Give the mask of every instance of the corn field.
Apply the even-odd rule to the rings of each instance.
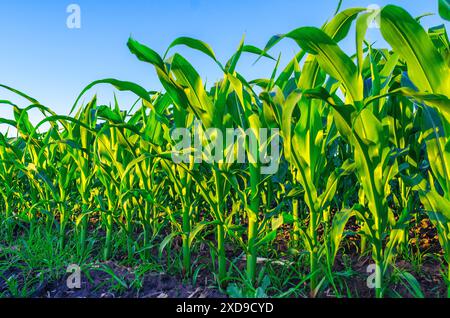
[[[0,88],[26,101],[23,105],[0,99],[3,109],[13,108],[13,119],[0,118],[0,125],[14,129],[14,135],[0,133],[0,265],[11,252],[11,248],[32,241],[48,242],[52,255],[70,252],[67,260],[78,264],[116,262],[130,266],[145,266],[166,272],[194,285],[203,277],[209,277],[211,286],[231,296],[252,297],[325,297],[330,293],[337,297],[359,297],[360,291],[350,282],[359,280],[370,297],[426,297],[422,276],[425,264],[435,264],[439,284],[446,288],[440,297],[450,296],[450,48],[444,19],[449,19],[448,5],[441,0],[442,25],[426,30],[417,19],[399,6],[384,6],[379,15],[380,31],[388,46],[381,48],[365,39],[374,14],[363,7],[341,10],[320,28],[301,27],[288,33],[273,36],[262,49],[242,42],[234,54],[223,64],[208,44],[190,37],[176,38],[163,55],[131,37],[127,43],[129,50],[141,63],[143,72],[156,72],[163,91],[148,90],[132,82],[113,79],[98,80],[87,86],[73,105],[70,115],[59,115],[23,92],[4,85]],[[257,142],[243,141],[244,156],[254,159],[239,163],[225,160],[239,151],[234,148],[207,147],[220,138],[203,133],[193,136],[202,149],[180,146],[173,133],[179,128],[194,131],[195,127],[204,132],[211,129],[225,136],[230,129],[251,132]],[[270,53],[279,42],[294,40],[299,49],[284,69],[279,62],[267,78],[245,79],[237,70],[241,56],[248,55],[257,60],[279,60]],[[195,68],[176,50],[184,46],[212,59],[224,77],[208,86]],[[137,102],[125,111],[116,97],[109,105],[100,105],[95,98],[84,100],[99,85],[109,85],[118,90],[135,94]],[[257,155],[265,149],[278,167],[274,173],[263,173],[268,161]],[[356,50],[350,56],[341,49],[340,42],[345,39],[354,41]],[[40,111],[44,119],[35,125],[30,122],[31,111]],[[274,132],[269,142],[263,142],[259,133],[265,129]],[[365,287],[367,277],[373,273],[373,287]],[[187,160],[173,161],[174,152]],[[432,234],[423,242],[422,231]],[[364,274],[356,279],[357,266]]]

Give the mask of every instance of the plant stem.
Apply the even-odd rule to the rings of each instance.
[[[82,218],[80,225],[80,250],[82,256],[85,253],[86,249],[86,244],[88,225],[88,216],[86,215],[87,209],[87,204],[83,204],[82,207],[82,211],[83,215]]]
[[[249,224],[248,231],[248,240],[247,263],[247,278],[252,285],[255,277],[256,270],[257,258],[257,252],[256,247],[258,232],[258,220],[259,206],[260,202],[259,193],[258,189],[260,180],[260,171],[259,167],[257,163],[250,165],[250,174],[251,192],[250,207],[250,211],[248,211]]]
[[[7,236],[10,241],[13,239],[13,227],[12,225],[13,223],[11,219],[12,218],[12,214],[10,206],[6,198],[5,200],[5,204],[6,216],[5,214],[6,220],[5,218]]]
[[[254,282],[257,260],[256,243],[258,228],[258,224],[257,220],[253,219],[249,219],[248,238],[248,242],[247,265],[247,279],[252,283]]]
[[[62,204],[60,206],[60,218],[59,237],[59,246],[61,250],[64,248],[65,241],[65,237],[66,217],[66,213],[64,208]]]
[[[146,224],[144,224],[143,229],[143,246],[145,250],[144,251],[144,256],[147,260],[149,258],[150,254],[149,250],[148,248],[150,239],[149,235],[150,229],[149,231],[149,226]]]
[[[297,247],[298,247],[300,238],[299,237],[299,200],[297,199],[293,199],[292,203],[293,213],[293,228],[294,232],[293,236],[294,246]]]
[[[128,260],[130,263],[131,265],[133,258],[133,227],[131,217],[130,215],[129,217],[127,217],[126,225],[127,229],[127,248]]]
[[[225,241],[225,229],[223,224],[224,216],[222,212],[223,200],[224,200],[222,192],[222,177],[219,171],[215,170],[214,175],[216,190],[216,201],[217,199],[215,210],[216,208],[215,215],[219,222],[217,226],[217,241],[218,263],[218,276],[219,284],[222,285],[226,277],[226,264]]]
[[[113,223],[112,216],[110,213],[107,217],[106,232],[106,239],[104,251],[104,260],[109,260],[111,256],[112,244],[112,237]]]
[[[447,276],[448,280],[447,296],[447,298],[450,298],[450,263],[448,263],[448,274],[447,272],[448,278]]]
[[[318,267],[316,255],[316,250],[318,242],[317,237],[317,231],[316,226],[317,216],[316,212],[310,209],[310,221],[309,225],[310,237],[312,241],[312,245],[310,253],[310,271],[311,275],[310,282],[310,289],[311,297],[316,297],[317,279],[317,273]]]
[[[226,277],[226,261],[225,246],[224,241],[225,243],[225,231],[224,226],[220,224],[220,225],[217,226],[217,231],[218,263],[218,277],[220,285],[222,285]]]
[[[183,204],[182,227],[183,232],[182,236],[183,256],[183,271],[185,276],[188,277],[190,276],[191,258],[191,254],[189,240],[191,230],[190,219],[190,207],[187,203]]]
[[[375,289],[376,293],[376,298],[381,298],[383,297],[382,292],[382,278],[381,263],[380,261],[376,261],[375,277],[376,287]]]

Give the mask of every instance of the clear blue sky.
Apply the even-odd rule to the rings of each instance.
[[[137,82],[148,89],[160,89],[152,67],[139,61],[127,51],[126,42],[130,35],[162,54],[173,39],[180,36],[191,36],[205,41],[212,46],[220,60],[225,61],[236,49],[244,32],[247,43],[262,47],[272,35],[287,32],[295,28],[308,25],[320,27],[333,14],[338,0],[144,0],[0,0],[0,36],[2,45],[0,52],[0,82],[23,91],[61,114],[66,114],[82,88],[94,80],[109,77]],[[343,7],[366,6],[375,3],[381,6],[390,3],[404,6],[415,16],[428,12],[437,13],[437,0],[344,0]],[[215,65],[206,57],[186,49],[179,49],[181,53],[186,56],[210,83],[221,76]],[[254,57],[242,60],[238,71],[251,78],[269,75],[274,63],[259,63],[252,67]],[[72,3],[80,4],[82,27],[78,30],[66,28],[66,7]],[[287,40],[270,52],[276,57],[281,50],[284,63],[292,57],[297,49],[296,44]],[[112,90],[98,87],[100,101],[105,104],[112,100]],[[423,19],[425,27],[443,23],[438,16]],[[347,50],[352,50],[353,34],[341,45]],[[124,109],[131,102],[131,96],[122,93],[118,97],[125,102]],[[379,39],[378,30],[371,30],[368,35],[371,40]],[[12,96],[0,89],[0,99],[8,99]],[[13,99],[25,106],[23,100]],[[8,116],[9,111],[2,112],[2,116]]]

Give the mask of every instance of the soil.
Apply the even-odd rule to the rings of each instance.
[[[139,287],[132,285],[137,282],[136,277],[132,268],[120,266],[112,262],[109,262],[94,266],[91,269],[82,271],[80,288],[69,289],[67,282],[69,274],[55,282],[40,282],[33,286],[35,291],[30,297],[37,298],[224,298],[225,296],[217,290],[209,286],[207,280],[199,281],[196,287],[183,283],[181,278],[172,276],[162,273],[150,273],[145,275],[139,281]],[[18,268],[14,268],[9,270],[0,277],[0,293],[7,289],[6,277],[19,277],[23,276]]]
[[[227,296],[216,289],[211,279],[200,274],[196,286],[184,283],[181,278],[162,273],[148,273],[137,281],[134,269],[118,265],[112,262],[108,262],[94,266],[88,270],[83,271],[81,275],[81,288],[71,289],[67,287],[67,279],[69,274],[55,282],[37,281],[31,287],[34,291],[31,297],[36,298],[226,298]],[[353,257],[338,255],[336,260],[335,273],[344,272],[351,267],[352,275],[344,280],[351,293],[351,297],[362,298],[374,298],[374,290],[367,288],[367,266],[373,262],[370,257],[359,258],[356,254]],[[396,263],[396,267],[413,274],[420,286],[426,298],[436,298],[445,297],[447,289],[442,277],[439,261],[429,260],[423,263],[418,274],[408,262],[401,260]],[[19,268],[15,267],[0,275],[0,293],[5,292],[8,288],[6,281],[7,277],[15,277],[19,285],[23,285],[24,275]],[[403,297],[414,297],[402,282],[392,282],[389,287]],[[334,298],[332,290],[328,289],[323,291],[318,297],[327,298]]]
[[[81,273],[81,289],[71,289],[67,287],[68,273],[56,281],[48,281],[37,270],[30,273],[23,271],[27,264],[15,264],[4,272],[0,272],[0,295],[10,289],[7,280],[13,276],[19,289],[33,290],[31,297],[38,298],[224,298],[228,296],[216,289],[213,276],[206,271],[200,271],[194,286],[183,281],[182,277],[161,273],[149,272],[137,277],[135,268],[123,266],[113,262],[104,262],[90,267]],[[345,294],[347,287],[351,297],[362,298],[374,298],[374,290],[367,287],[367,267],[373,262],[369,256],[360,256],[358,249],[360,243],[359,235],[355,235],[359,228],[352,218],[346,228],[348,235],[342,248],[336,259],[334,272],[338,274],[346,273],[351,275],[342,277],[340,281],[345,281],[346,287],[342,287],[341,292]],[[410,273],[416,278],[425,297],[445,297],[448,290],[442,277],[441,264],[437,258],[427,257],[420,262],[420,268],[414,268],[411,262],[399,259],[395,267]],[[436,231],[426,219],[418,222],[411,229],[409,235],[409,244],[417,249],[414,254],[441,255],[442,251],[437,240]],[[278,251],[287,251],[291,240],[289,227],[284,226],[273,243]],[[414,296],[405,284],[399,281],[389,283],[390,289],[403,297],[410,297]],[[210,261],[207,244],[202,244],[199,249],[198,264],[204,264]],[[334,297],[331,289],[327,289],[317,296],[327,298]],[[239,256],[230,248],[226,251],[232,259]],[[245,268],[245,259],[235,265],[242,270]],[[175,247],[179,243],[174,240]]]
[[[420,272],[415,271],[411,264],[403,260],[399,260],[395,264],[397,268],[412,274],[417,280],[425,298],[445,298],[447,295],[447,287],[443,280],[441,270],[441,265],[438,261],[432,260],[428,260],[421,265]],[[375,290],[367,287],[367,280],[368,276],[367,269],[369,265],[373,263],[371,257],[364,257],[360,258],[356,255],[350,258],[347,256],[343,259],[342,255],[338,255],[336,260],[335,271],[337,272],[344,271],[347,266],[351,266],[353,273],[352,277],[346,279],[346,283],[354,298],[375,298]],[[397,297],[394,291],[404,298],[413,298],[414,296],[404,283],[396,281],[389,284],[390,295],[385,295],[386,298]],[[334,297],[326,292],[322,297]]]

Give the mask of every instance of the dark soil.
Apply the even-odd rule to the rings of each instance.
[[[43,285],[34,293],[33,297],[38,298],[223,298],[225,296],[215,289],[200,281],[197,287],[183,283],[182,279],[162,273],[153,273],[145,274],[141,279],[137,280],[133,269],[127,267],[119,266],[110,262],[92,268],[81,272],[81,288],[68,289],[67,284],[67,279],[69,274],[61,280]]]
[[[0,295],[10,297],[7,291],[11,290],[9,279],[13,278],[18,288],[32,292],[30,296],[36,298],[223,298],[227,296],[217,289],[212,275],[206,270],[200,271],[194,286],[179,276],[151,271],[138,275],[139,269],[120,265],[115,262],[105,262],[90,266],[82,271],[81,278],[81,289],[71,289],[66,285],[69,274],[63,275],[59,280],[48,280],[47,276],[37,270],[30,270],[27,264],[13,264],[0,274]],[[446,297],[447,288],[442,276],[440,259],[442,252],[437,239],[437,233],[428,220],[424,219],[417,222],[411,228],[409,234],[409,246],[415,255],[435,255],[439,257],[426,257],[418,262],[399,258],[395,264],[395,268],[411,274],[416,279],[425,297],[433,298]],[[360,256],[360,237],[357,233],[359,228],[353,217],[348,224],[346,230],[347,236],[343,243],[342,248],[336,259],[334,271],[339,282],[340,295],[358,298],[374,298],[374,290],[367,287],[367,267],[374,262],[369,255]],[[289,226],[284,225],[273,243],[276,250],[286,252],[289,248],[292,232]],[[398,279],[389,283],[390,294],[385,297],[414,297],[407,284]],[[198,264],[206,264],[210,262],[209,249],[206,244],[202,244],[199,248],[197,256]],[[319,297],[334,297],[332,288],[324,288]],[[231,259],[239,258],[239,254],[227,245],[227,255]],[[236,262],[237,267],[243,271],[245,267],[245,259]],[[173,244],[176,250],[181,243],[175,239]],[[8,257],[2,255],[0,261],[9,262]],[[308,268],[303,268],[302,272],[307,272]],[[403,251],[401,255],[406,255],[407,251]],[[214,236],[209,239],[214,240]]]
[[[415,270],[411,264],[403,260],[396,261],[395,267],[410,274],[415,277],[420,286],[425,298],[445,298],[447,294],[447,287],[443,279],[441,271],[441,263],[435,260],[428,260],[422,264],[419,272]],[[343,272],[350,265],[353,272],[352,276],[345,280],[346,283],[354,298],[371,298],[375,297],[375,290],[367,287],[367,279],[369,275],[367,272],[368,265],[373,264],[372,258],[367,256],[360,258],[357,256],[350,258],[347,256],[344,261],[342,256],[338,255],[335,268],[336,272]],[[415,296],[410,292],[411,287],[407,284],[398,280],[389,282],[389,294],[384,296],[388,298],[398,297],[411,298]]]

